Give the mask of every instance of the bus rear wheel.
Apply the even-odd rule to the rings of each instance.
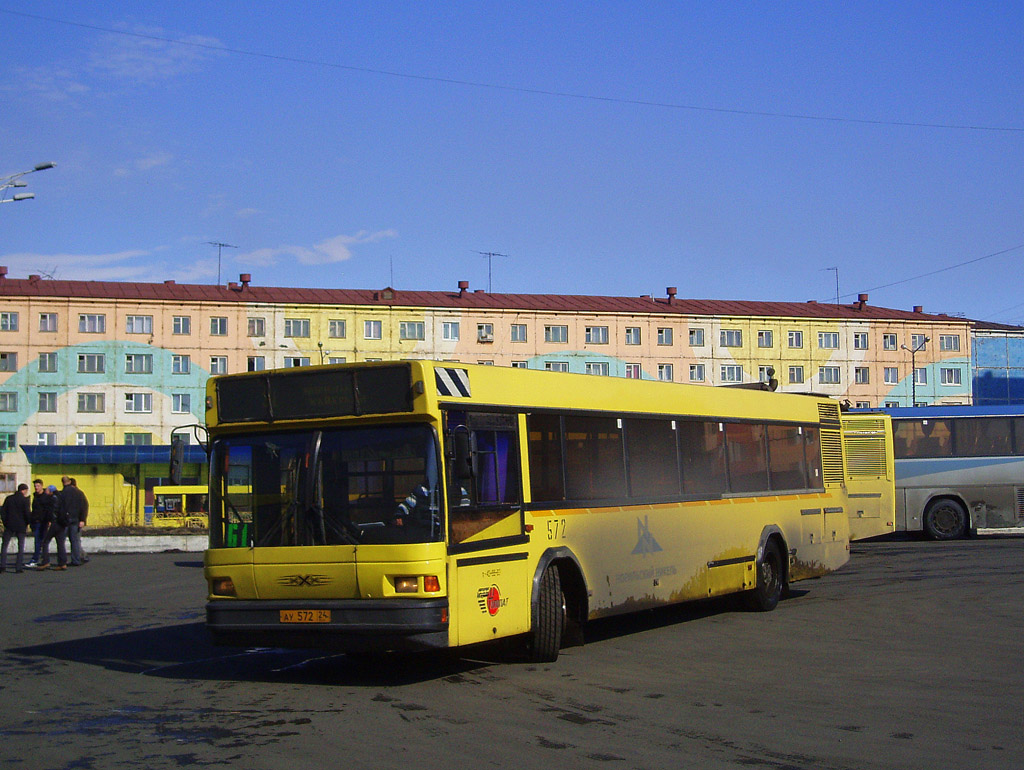
[[[757,578],[755,588],[747,592],[744,598],[746,606],[749,610],[765,612],[773,610],[778,604],[785,590],[785,573],[783,565],[781,550],[775,540],[771,540],[765,545],[762,559],[756,568]]]
[[[961,538],[965,535],[967,528],[967,512],[959,502],[951,499],[941,499],[932,502],[927,508],[924,517],[924,529],[928,537],[934,540],[952,540]]]
[[[561,645],[565,622],[566,608],[558,567],[548,566],[542,575],[539,583],[536,615],[531,633],[529,656],[533,662],[552,662],[557,659]]]

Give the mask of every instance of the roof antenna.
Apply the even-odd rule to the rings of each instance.
[[[488,260],[488,293],[491,293],[492,285],[491,286],[492,263],[492,257],[507,257],[510,255],[494,252],[490,252],[476,251],[476,253],[480,254]]]
[[[221,283],[221,251],[223,247],[234,248],[238,248],[238,247],[230,244],[219,242],[205,242],[209,245],[213,245],[218,247],[218,272],[217,281],[218,287]]]

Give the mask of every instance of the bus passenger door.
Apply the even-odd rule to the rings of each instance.
[[[473,412],[446,409],[444,420],[449,547],[455,568],[454,585],[450,585],[453,621],[458,645],[464,645],[526,632],[529,628],[531,579],[523,514],[517,415]]]

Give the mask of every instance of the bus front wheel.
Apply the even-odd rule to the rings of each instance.
[[[536,615],[531,633],[530,657],[533,662],[554,662],[558,656],[565,624],[565,601],[561,586],[559,571],[556,566],[548,566],[539,580]]]
[[[746,607],[751,610],[764,612],[773,610],[778,604],[785,590],[785,575],[781,551],[778,545],[773,539],[765,545],[762,560],[756,565],[757,575],[755,588],[747,592],[745,596]]]
[[[941,499],[932,502],[926,510],[924,517],[924,529],[928,537],[934,540],[952,540],[961,538],[965,535],[967,527],[967,512],[959,502],[951,499]]]

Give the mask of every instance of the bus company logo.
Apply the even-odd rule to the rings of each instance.
[[[279,585],[291,587],[316,587],[326,585],[331,582],[331,578],[324,575],[289,575],[280,577],[277,581]]]
[[[663,550],[650,532],[647,515],[643,520],[637,519],[637,533],[638,541],[631,555],[641,555],[645,556]]]
[[[508,598],[502,598],[499,590],[497,586],[492,584],[491,586],[479,589],[477,593],[478,602],[481,612],[485,612],[492,616],[496,615],[500,608],[506,606],[508,602]]]

